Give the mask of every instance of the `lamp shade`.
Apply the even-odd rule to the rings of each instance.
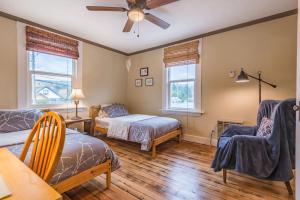
[[[72,94],[71,92],[70,98],[73,100],[79,100],[85,98],[84,93],[83,95],[82,89],[72,89]]]
[[[241,69],[241,71],[236,80],[237,83],[240,83],[249,82],[249,78],[247,74],[245,73],[243,69]]]

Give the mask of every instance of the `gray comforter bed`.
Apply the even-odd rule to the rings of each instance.
[[[145,115],[133,114],[119,117],[111,118],[99,118],[101,117],[96,118],[96,122],[97,126],[108,129],[108,133],[107,136],[110,137],[129,141],[139,143],[141,144],[141,150],[150,151],[152,143],[155,139],[175,130],[181,127],[181,123],[176,119],[165,117],[151,116]],[[110,134],[110,131],[116,133],[114,134]],[[127,132],[123,134],[122,132]]]
[[[50,184],[56,184],[64,180],[81,172],[99,164],[103,163],[109,159],[113,160],[112,161],[112,171],[113,171],[120,167],[118,159],[116,155],[106,143],[99,139],[94,138],[80,133],[69,129],[67,129],[66,137],[62,155],[60,159]],[[0,148],[5,147],[9,149],[13,153],[17,156],[20,155],[30,130],[25,130],[16,132],[2,133],[0,135]],[[29,151],[26,159],[28,159],[31,151]]]
[[[153,140],[179,128],[180,128],[180,123],[178,120],[170,118],[162,117],[154,117],[154,118],[143,120],[137,122],[133,122],[129,130],[129,141],[136,142],[141,144],[141,150],[150,151]]]

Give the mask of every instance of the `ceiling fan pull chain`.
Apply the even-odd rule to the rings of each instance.
[[[138,22],[138,32],[137,36],[139,39],[140,35],[140,22]]]

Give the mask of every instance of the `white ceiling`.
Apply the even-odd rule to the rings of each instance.
[[[85,6],[90,5],[99,5],[126,6],[126,0],[0,0],[0,11],[26,19],[100,44],[128,53],[129,53],[157,46],[215,30],[249,21],[283,12],[297,8],[297,0],[183,0],[149,11],[151,13],[163,19],[171,24],[170,28],[166,30],[161,29],[147,21],[140,22],[140,36],[138,39],[132,31],[138,27],[134,26],[131,33],[123,33],[122,30],[127,19],[126,13],[112,12],[91,12],[86,10]]]

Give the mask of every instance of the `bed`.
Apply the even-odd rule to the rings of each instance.
[[[109,137],[128,141],[135,142],[141,144],[141,150],[146,151],[152,150],[152,157],[156,157],[156,147],[160,144],[172,138],[178,137],[178,140],[180,143],[182,134],[180,122],[176,119],[171,118],[148,115],[136,114],[129,114],[125,106],[121,104],[113,104],[105,106],[92,106],[90,109],[90,115],[94,122],[94,132],[97,133],[105,134]]]
[[[106,143],[99,139],[78,132],[67,128],[63,151],[51,180],[50,183],[58,192],[63,193],[103,173],[107,174],[106,181],[108,188],[111,180],[111,172],[119,168],[120,164],[116,155]],[[0,148],[7,148],[18,157],[21,153],[24,144],[30,132],[31,128],[39,117],[38,111],[30,110],[25,110],[21,111],[0,111]],[[26,159],[24,163],[28,162]]]

